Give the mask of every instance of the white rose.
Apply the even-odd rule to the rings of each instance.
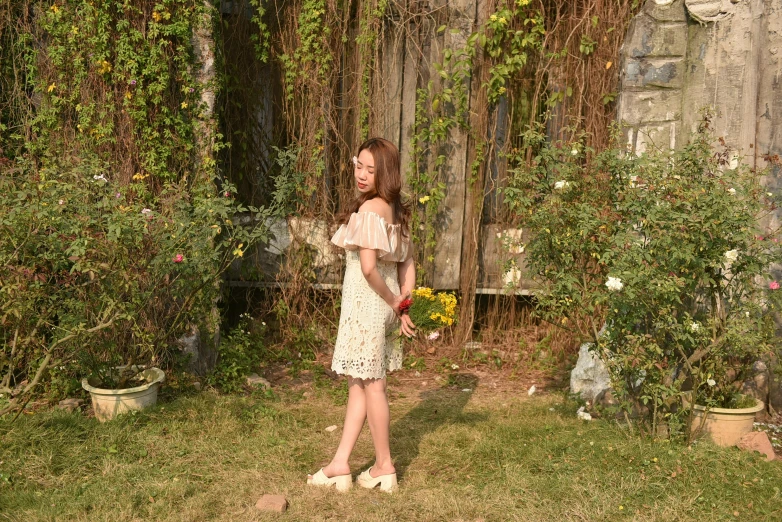
[[[724,256],[729,263],[732,263],[736,261],[738,257],[738,251],[734,249],[726,252],[725,252]]]
[[[607,281],[605,284],[608,289],[612,291],[618,291],[622,290],[623,286],[624,286],[620,278],[609,276]]]

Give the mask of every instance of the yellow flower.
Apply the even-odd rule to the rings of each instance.
[[[182,102],[181,104],[181,108],[184,109],[186,109],[188,106],[187,102]]]
[[[142,180],[149,176],[149,174],[146,174],[142,175],[141,173],[137,173],[131,178],[134,180]]]
[[[53,5],[49,8],[55,13],[57,13],[59,11],[59,7],[57,5]]]
[[[132,98],[132,94],[128,91],[126,91],[125,96],[126,99],[130,100]]]
[[[71,29],[72,34],[77,35],[79,31],[78,27],[74,25]]]
[[[112,66],[108,61],[104,60],[101,61],[96,64],[100,67],[99,68],[98,72],[101,74],[105,74],[111,72],[112,68]]]
[[[427,203],[430,199],[431,198],[427,195],[428,196],[424,196],[420,198],[419,197],[419,201],[422,205],[423,204]]]
[[[162,18],[161,14],[158,12],[156,11],[152,13],[152,15],[153,19],[157,22],[159,22]]]
[[[492,21],[496,21],[497,20],[497,16],[496,14],[492,14],[490,17],[491,22]]]
[[[529,5],[531,0],[517,0],[516,3],[517,6],[522,7]]]
[[[49,85],[47,91],[51,93],[56,87],[56,83],[53,83]]]
[[[243,253],[242,246],[243,248],[243,243],[240,243],[237,248],[233,251],[233,255],[237,257],[243,257]]]
[[[424,298],[431,301],[435,300],[432,289],[427,287],[420,287],[413,290],[412,293],[413,297]]]
[[[507,20],[503,17],[500,17],[499,20],[500,23],[503,24],[507,24]]]

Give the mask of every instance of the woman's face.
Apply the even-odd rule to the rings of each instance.
[[[354,171],[354,175],[359,192],[364,193],[375,192],[375,168],[373,155],[369,151],[368,149],[363,149],[354,161],[355,165]]]

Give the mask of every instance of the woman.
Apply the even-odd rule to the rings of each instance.
[[[391,458],[389,443],[390,417],[386,389],[386,373],[400,368],[403,356],[398,336],[393,334],[398,324],[403,335],[414,336],[414,327],[408,315],[400,314],[399,305],[409,296],[415,281],[415,270],[409,238],[410,209],[401,201],[401,180],[399,151],[393,144],[383,138],[372,138],[362,144],[354,161],[354,176],[358,195],[339,216],[340,227],[332,239],[333,243],[346,250],[346,269],[342,291],[342,307],[331,370],[348,376],[349,395],[341,442],[330,464],[308,477],[308,485],[336,486],[341,492],[352,487],[352,478],[348,461],[366,418],[369,423],[376,454],[375,464],[357,477],[357,484],[369,488],[380,487],[382,491],[393,492],[397,485],[396,471]]]

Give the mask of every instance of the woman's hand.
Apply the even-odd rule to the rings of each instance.
[[[407,313],[402,313],[400,310],[400,304],[411,296],[410,291],[395,297],[392,306],[395,313],[401,320],[401,325],[400,329],[401,333],[409,338],[415,336],[415,326]]]
[[[401,324],[400,329],[401,333],[409,338],[415,336],[415,326],[407,313],[400,316]]]
[[[394,300],[392,301],[391,306],[397,316],[401,318],[402,314],[400,310],[400,306],[402,302],[410,297],[410,292],[406,292],[405,294],[397,295],[399,296],[394,296]]]

